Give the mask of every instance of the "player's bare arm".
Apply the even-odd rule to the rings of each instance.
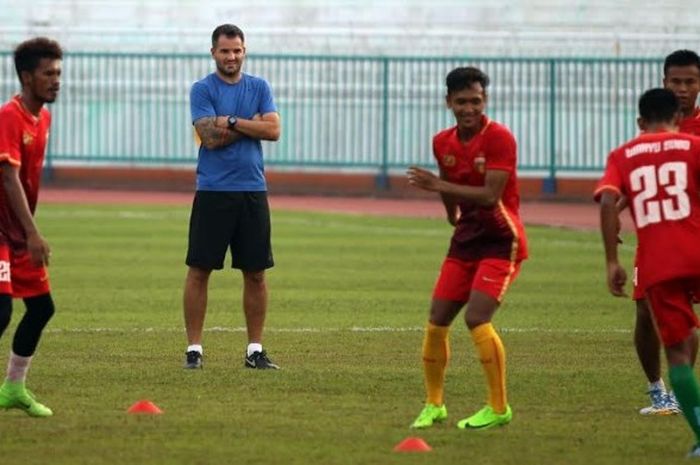
[[[217,117],[206,117],[198,119],[194,124],[195,129],[203,144],[208,149],[217,149],[232,144],[241,138],[242,134],[237,131],[229,129],[224,115]]]
[[[626,272],[619,262],[618,251],[619,214],[618,205],[619,195],[611,191],[604,191],[601,196],[600,205],[600,225],[605,251],[607,275],[607,285],[612,295],[620,297],[625,296],[624,285],[626,281]]]
[[[491,207],[497,204],[501,197],[510,175],[509,172],[501,170],[487,170],[485,177],[485,181],[484,186],[471,186],[452,183],[445,180],[441,179],[430,171],[416,166],[411,166],[407,173],[410,184],[424,190],[437,192],[445,194],[458,201],[468,201],[484,207]]]
[[[617,241],[620,245],[623,243],[622,239],[620,235],[621,229],[621,222],[618,215],[628,207],[628,200],[626,196],[620,196],[617,201],[616,205],[618,213],[617,220],[618,218],[617,231]]]
[[[0,165],[3,185],[8,202],[13,212],[23,227],[27,240],[27,246],[32,262],[36,266],[49,265],[50,249],[48,244],[41,235],[31,213],[28,202],[20,181],[19,172],[19,167],[6,162]]]
[[[274,141],[279,140],[281,133],[281,126],[279,114],[274,112],[262,114],[259,118],[248,119],[238,118],[235,127],[236,131],[254,139]]]
[[[459,213],[458,202],[453,196],[444,193],[440,193],[440,196],[446,211],[448,221],[451,225],[455,226],[459,218]],[[440,169],[440,179],[447,180],[447,176],[444,170]]]

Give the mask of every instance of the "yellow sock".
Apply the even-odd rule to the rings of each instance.
[[[506,412],[507,398],[506,394],[505,351],[501,339],[495,331],[491,322],[477,326],[471,330],[471,335],[479,355],[480,361],[484,370],[488,384],[489,400],[489,404],[497,414]]]
[[[425,402],[440,406],[443,405],[443,397],[445,373],[450,354],[448,336],[449,327],[445,326],[438,326],[429,322],[426,327],[423,345],[423,354],[424,376],[427,398]]]

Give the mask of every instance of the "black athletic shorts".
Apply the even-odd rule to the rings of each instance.
[[[261,271],[274,266],[271,245],[271,230],[269,208],[266,192],[237,192],[197,191],[194,198],[189,225],[189,241],[186,262],[188,266],[204,269],[222,269],[227,248],[231,248],[232,268],[240,269],[244,271]]]

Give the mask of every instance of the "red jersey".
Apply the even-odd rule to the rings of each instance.
[[[700,276],[700,247],[696,247],[700,232],[700,138],[690,135],[672,132],[643,133],[611,152],[608,158],[605,172],[595,192],[597,198],[606,190],[612,190],[628,198],[638,238],[637,255],[639,282],[642,289],[657,283],[683,277]]]
[[[0,108],[0,163],[8,163],[15,166],[20,167],[20,178],[32,215],[36,207],[42,167],[45,154],[51,117],[49,112],[46,108],[42,108],[38,117],[29,112],[23,105],[19,96],[15,96]],[[23,228],[12,211],[6,197],[4,186],[0,186],[0,233],[0,244],[9,244],[12,249],[23,249],[26,245],[26,239]]]
[[[690,116],[679,121],[679,131],[683,133],[697,135],[695,136],[700,136],[700,108],[696,108]],[[645,298],[644,292],[644,288],[639,279],[639,275],[638,272],[634,281],[633,299],[637,300]],[[635,259],[635,269],[638,269],[638,257],[637,259],[638,252],[636,252]]]
[[[700,108],[696,107],[693,113],[689,116],[679,121],[679,131],[683,133],[692,134],[700,137]]]
[[[465,143],[459,139],[457,126],[438,132],[433,139],[433,152],[439,166],[449,182],[457,184],[473,186],[484,186],[486,170],[501,170],[509,173],[509,177],[500,200],[492,207],[484,207],[465,200],[459,204],[460,216],[451,240],[448,256],[466,261],[471,261],[486,258],[500,258],[515,261],[524,260],[527,256],[527,249],[525,233],[519,214],[519,198],[516,168],[516,141],[508,128],[483,116],[482,121],[483,127],[480,132]]]

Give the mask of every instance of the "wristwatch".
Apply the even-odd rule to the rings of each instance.
[[[233,129],[237,123],[237,117],[233,116],[229,116],[227,120],[228,126],[231,129]]]

